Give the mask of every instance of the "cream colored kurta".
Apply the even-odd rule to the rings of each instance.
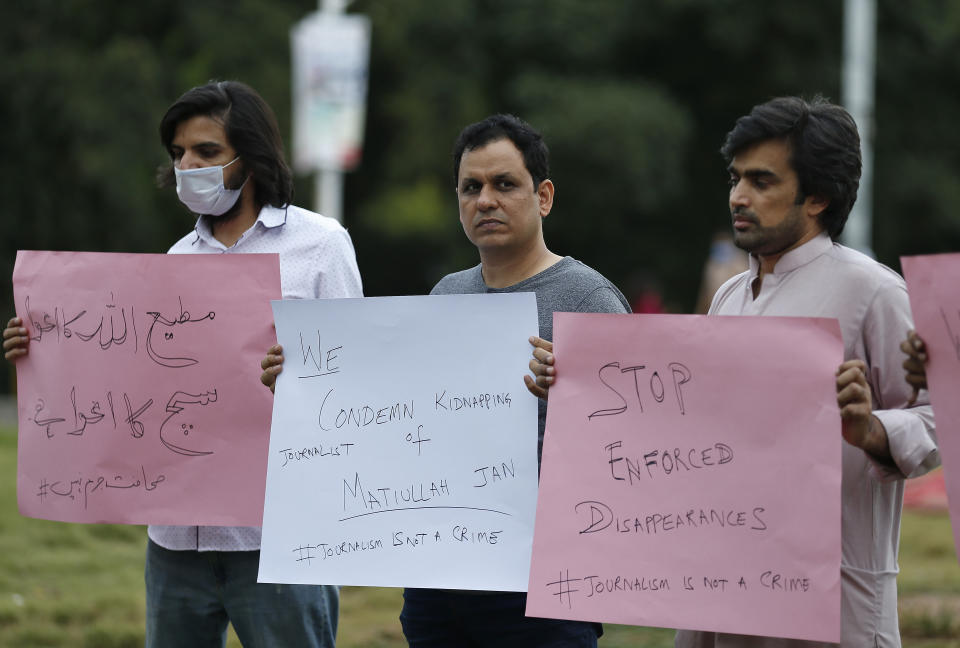
[[[875,414],[885,427],[895,467],[882,466],[871,460],[861,449],[842,443],[842,647],[847,648],[895,648],[900,646],[897,610],[896,574],[904,478],[920,475],[939,464],[932,411],[925,390],[912,408],[905,407],[912,390],[905,382],[899,345],[913,326],[905,283],[897,273],[862,254],[833,242],[823,234],[782,256],[771,274],[764,275],[759,295],[754,300],[751,285],[759,270],[758,260],[751,256],[750,269],[726,282],[715,295],[709,313],[715,315],[800,316],[838,318],[842,332],[845,360],[860,359],[867,364]],[[676,648],[810,648],[834,644],[680,630],[676,638]]]

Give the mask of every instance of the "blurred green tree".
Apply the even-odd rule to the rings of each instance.
[[[543,131],[552,150],[552,174],[557,187],[555,209],[545,224],[549,247],[596,267],[630,293],[638,278],[658,284],[670,309],[691,310],[713,231],[729,229],[724,165],[717,151],[734,120],[754,104],[780,94],[840,96],[843,4],[832,0],[745,2],[741,0],[455,0],[355,0],[348,10],[369,14],[373,27],[366,138],[361,168],[346,176],[345,211],[368,295],[424,293],[444,274],[479,262],[459,226],[449,152],[460,128],[493,112],[513,112]],[[194,223],[172,193],[154,187],[154,169],[165,160],[155,128],[166,107],[188,87],[213,79],[235,78],[255,86],[275,110],[288,143],[290,123],[289,29],[317,6],[316,0],[212,0],[208,1],[14,0],[0,4],[0,118],[4,154],[0,158],[4,234],[0,240],[0,272],[9,278],[17,249],[50,249],[163,252]],[[897,269],[899,255],[960,250],[960,135],[951,122],[960,111],[960,5],[942,0],[910,4],[879,0],[873,245],[879,259]],[[297,178],[297,203],[312,206],[312,179]],[[0,293],[0,311],[5,319],[14,311],[9,281]]]
[[[315,2],[239,0],[198,3],[175,0],[132,3],[117,0],[17,0],[0,4],[0,89],[4,98],[0,105],[4,155],[0,156],[0,193],[3,197],[3,235],[0,239],[0,274],[10,278],[17,249],[36,249],[144,252],[162,253],[192,226],[193,220],[170,191],[159,191],[154,184],[155,170],[167,158],[159,143],[157,125],[167,106],[188,88],[215,78],[237,78],[256,86],[276,111],[287,135],[289,120],[289,30],[294,21],[317,7]],[[4,324],[14,311],[9,280],[0,293],[0,310]],[[7,391],[10,372],[1,371],[0,392]]]

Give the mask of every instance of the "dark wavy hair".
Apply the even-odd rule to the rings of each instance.
[[[528,124],[514,115],[506,114],[494,114],[479,122],[469,125],[462,130],[455,143],[452,154],[454,183],[457,182],[462,157],[465,151],[482,147],[496,140],[509,139],[522,154],[525,166],[533,179],[535,190],[543,180],[549,178],[549,151],[540,133]]]
[[[205,85],[194,87],[185,93],[170,106],[161,120],[159,130],[161,142],[172,158],[171,144],[178,125],[186,120],[199,115],[212,117],[222,122],[229,143],[236,150],[245,169],[253,174],[255,203],[259,206],[267,205],[283,207],[291,203],[293,196],[293,183],[292,174],[285,160],[282,141],[274,112],[255,90],[243,83],[235,81],[213,81]],[[158,184],[163,187],[176,184],[171,162],[158,169]]]
[[[822,196],[828,200],[828,205],[819,216],[820,225],[834,240],[841,234],[857,195],[862,166],[859,134],[854,120],[843,107],[831,103],[820,95],[808,102],[800,97],[779,97],[754,107],[749,114],[738,119],[733,129],[727,135],[720,152],[728,163],[740,152],[759,142],[771,139],[783,139],[788,143],[791,155],[790,163],[798,178],[799,187],[798,204],[803,202],[806,196]]]

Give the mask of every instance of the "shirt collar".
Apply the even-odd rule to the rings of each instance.
[[[251,229],[256,228],[258,223],[264,228],[269,229],[284,225],[286,221],[287,213],[287,207],[278,208],[267,205],[261,208],[257,218]],[[196,222],[195,229],[198,239],[204,241],[211,246],[223,248],[225,247],[213,237],[210,217],[206,216],[200,216]]]
[[[280,208],[273,207],[269,205],[265,205],[261,210],[258,216],[257,222],[261,223],[265,228],[269,229],[275,227],[284,225],[287,217],[287,206]]]
[[[832,240],[827,232],[820,232],[816,237],[785,253],[776,263],[772,275],[785,274],[809,263],[830,250],[833,245]],[[750,277],[756,277],[759,272],[759,259],[752,253],[749,257]]]

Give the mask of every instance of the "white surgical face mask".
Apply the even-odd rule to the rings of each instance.
[[[226,165],[220,165],[182,170],[174,166],[178,198],[194,213],[220,216],[235,205],[243,188],[243,184],[239,189],[226,189],[223,182],[223,169],[237,161],[239,156]]]

